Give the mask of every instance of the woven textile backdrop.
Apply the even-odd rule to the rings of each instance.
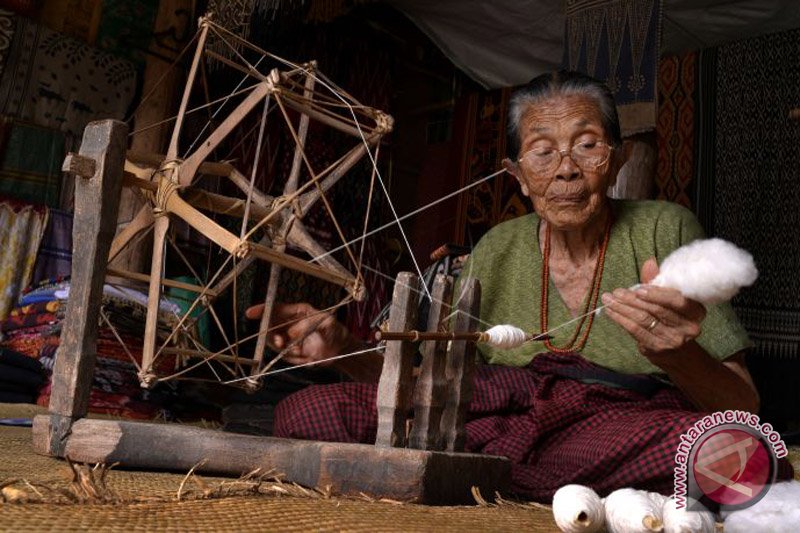
[[[725,45],[719,48],[717,68],[717,95],[713,233],[752,251],[761,274],[755,286],[743,292],[734,302],[737,312],[756,343],[759,356],[800,358],[800,232],[800,185],[800,123],[788,120],[788,110],[800,106],[800,29]]]
[[[662,0],[566,0],[566,29],[563,65],[567,68],[581,71],[606,82],[614,95],[617,103],[623,136],[654,129],[656,124],[656,81],[660,43]]]
[[[506,156],[506,126],[511,89],[498,89],[470,94],[466,114],[464,154],[460,171],[462,188],[502,168],[502,161]],[[515,179],[506,172],[475,187],[459,197],[459,216],[457,242],[472,246],[490,229],[499,223],[527,213],[531,209],[528,199],[523,196]]]
[[[658,87],[659,99],[657,129],[658,158],[656,178],[657,198],[675,202],[689,208],[693,208],[690,190],[694,181],[695,170],[694,163],[695,141],[695,105],[696,61],[697,53],[693,52],[682,56],[663,57],[659,64]]]

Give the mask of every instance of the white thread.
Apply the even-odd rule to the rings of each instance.
[[[423,206],[381,226],[370,231],[359,237],[357,237],[340,246],[313,258],[308,262],[316,262],[342,249],[351,244],[353,244],[383,230],[393,226],[432,207],[483,183],[505,172],[505,169],[501,169],[476,181],[464,187],[450,193],[430,203]]]
[[[552,504],[553,516],[558,527],[565,533],[591,533],[599,531],[604,525],[605,518],[603,502],[594,490],[584,486],[572,484],[561,487],[554,495]]]
[[[663,531],[662,514],[662,503],[657,501],[646,492],[629,488],[623,488],[611,493],[605,500],[605,515],[606,525],[609,533],[646,533]]]
[[[715,519],[712,513],[706,510],[694,509],[690,511],[684,508],[678,510],[675,498],[670,498],[665,501],[662,509],[664,528],[664,533],[714,533],[716,529],[715,524]]]
[[[291,366],[261,373],[251,376],[247,376],[222,382],[222,384],[230,384],[253,379],[257,379],[271,375],[293,370],[299,368],[308,367],[331,362],[336,360],[343,359],[371,352],[378,352],[384,349],[380,346],[378,346],[354,352],[343,354],[325,359],[313,361],[306,363]]]
[[[529,336],[521,329],[511,325],[498,325],[491,328],[485,332],[489,338],[485,343],[495,348],[506,349],[512,349],[520,346],[524,344]]]

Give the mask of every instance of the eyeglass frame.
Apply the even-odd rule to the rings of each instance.
[[[592,168],[591,169],[587,169],[580,165],[572,156],[572,150],[577,146],[581,144],[586,144],[589,142],[579,142],[566,149],[556,150],[559,155],[558,163],[553,168],[550,172],[557,170],[563,162],[565,154],[568,153],[570,158],[574,164],[584,171],[593,171],[605,164],[611,159],[611,155],[615,149],[615,147],[605,141],[599,140],[601,141],[594,141],[598,144],[602,144],[608,148],[608,153],[606,159]],[[521,157],[517,159],[517,163],[525,170],[529,171],[536,176],[540,176],[545,173],[539,173],[527,168],[527,165],[523,165],[523,161],[524,157],[536,148],[528,150]]]

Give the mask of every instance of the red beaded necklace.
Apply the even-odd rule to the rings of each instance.
[[[555,347],[548,338],[543,342],[549,351],[560,354],[580,351],[585,345],[592,326],[595,313],[589,313],[590,308],[595,310],[599,296],[605,258],[610,236],[613,217],[609,214],[603,239],[594,270],[590,294],[575,332],[568,344],[562,347]],[[545,231],[541,287],[540,315],[541,315],[540,331],[548,332],[548,312],[549,302],[548,291],[550,278],[549,271],[551,229],[549,223]],[[575,344],[588,316],[588,323],[579,342]]]

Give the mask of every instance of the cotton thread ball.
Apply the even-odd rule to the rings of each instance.
[[[512,349],[521,346],[527,339],[527,335],[522,329],[509,325],[498,325],[491,328],[485,332],[488,337],[486,343],[493,347],[503,349]]]
[[[695,241],[672,252],[661,264],[659,273],[651,283],[658,286],[677,289],[686,297],[708,305],[729,301],[743,287],[752,285],[759,275],[751,254],[729,242],[718,238]]]
[[[706,510],[694,509],[690,511],[686,509],[678,509],[674,498],[668,498],[664,503],[662,510],[662,518],[664,526],[664,533],[713,533],[717,530],[714,515]],[[687,507],[692,502],[687,501]]]
[[[552,505],[554,518],[559,529],[565,533],[591,533],[600,531],[604,524],[605,514],[603,502],[594,490],[584,486],[572,484],[560,488],[554,495]]]
[[[612,492],[605,500],[605,521],[609,533],[650,533],[663,531],[662,513],[661,502],[646,492],[629,488],[625,488]]]

